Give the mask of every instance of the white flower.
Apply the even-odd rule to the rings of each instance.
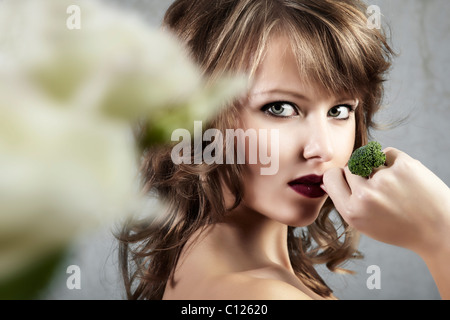
[[[0,2],[0,116],[0,281],[46,254],[65,245],[82,232],[123,218],[126,214],[139,211],[143,203],[136,184],[138,149],[132,133],[131,124],[143,117],[156,125],[163,119],[167,120],[167,108],[171,108],[171,120],[164,129],[170,138],[170,131],[184,123],[188,126],[196,119],[201,120],[215,113],[225,100],[234,96],[246,86],[241,79],[224,79],[207,88],[198,69],[186,56],[178,42],[165,32],[151,29],[134,15],[110,8],[97,1],[75,1],[81,12],[81,29],[67,29],[66,21],[70,15],[65,10],[75,2],[66,0],[5,0]]]

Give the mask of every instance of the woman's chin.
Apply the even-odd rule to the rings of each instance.
[[[322,207],[325,202],[326,198],[324,198],[323,201],[312,203],[306,204],[304,203],[298,206],[290,212],[285,215],[285,219],[283,219],[285,224],[294,227],[305,227],[310,225],[314,223],[318,217]]]

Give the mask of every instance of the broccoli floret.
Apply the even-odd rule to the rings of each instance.
[[[364,177],[368,177],[372,173],[373,169],[385,164],[386,159],[386,155],[381,151],[381,146],[377,141],[372,141],[366,145],[361,147],[354,151],[348,163],[348,167],[351,172],[356,175]]]

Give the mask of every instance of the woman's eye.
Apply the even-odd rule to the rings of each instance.
[[[345,120],[349,119],[350,112],[352,112],[353,111],[351,106],[347,105],[338,105],[340,106],[336,106],[330,109],[328,113],[328,116],[339,120]]]
[[[276,103],[271,103],[264,106],[261,110],[273,116],[280,117],[292,117],[298,115],[297,109],[291,103],[285,102],[274,102]]]

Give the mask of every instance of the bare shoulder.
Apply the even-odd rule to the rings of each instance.
[[[207,290],[209,299],[240,300],[311,300],[311,297],[295,287],[283,281],[275,279],[266,279],[254,277],[238,273],[232,273],[234,274],[223,275],[215,279],[214,284]]]

